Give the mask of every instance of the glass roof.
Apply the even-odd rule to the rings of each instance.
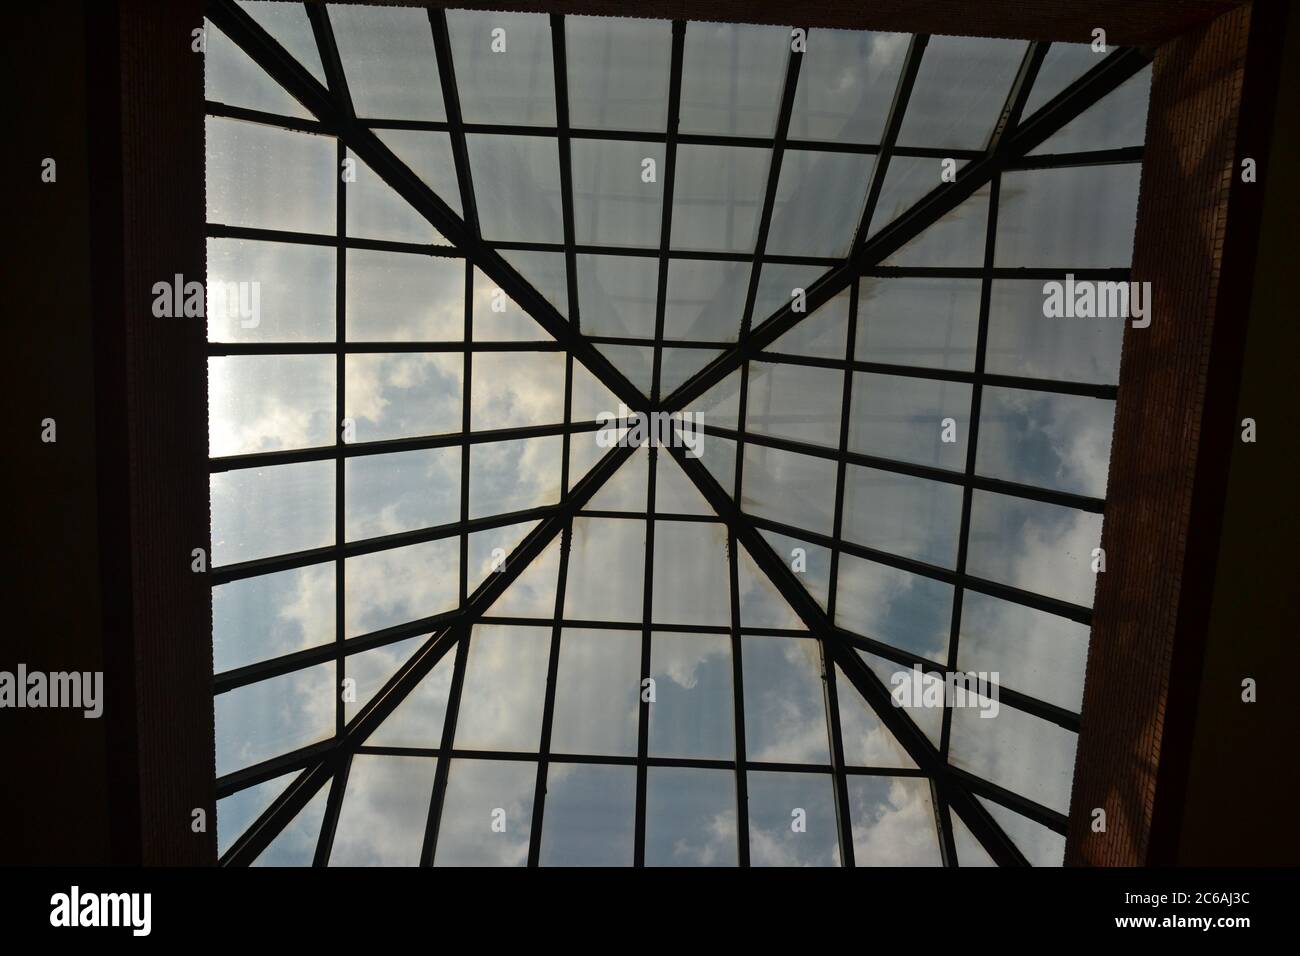
[[[218,842],[224,863],[264,865],[1058,865],[1062,861],[1124,319],[1048,318],[1043,301],[1051,281],[1127,282],[1150,70],[1137,51],[1001,40],[806,29],[702,22],[218,0],[206,43],[209,397]],[[691,413],[651,440],[621,413]],[[970,673],[988,678],[967,700],[942,691],[949,676]]]

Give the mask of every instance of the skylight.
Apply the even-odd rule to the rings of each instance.
[[[1123,320],[1045,317],[1045,282],[1127,282],[1150,67],[1138,51],[1004,40],[637,19],[219,0],[206,33],[209,377],[218,846],[226,863],[270,865],[1058,865],[1062,858],[1102,518]],[[681,415],[664,444],[615,442],[619,411]],[[953,674],[988,679],[955,694]]]

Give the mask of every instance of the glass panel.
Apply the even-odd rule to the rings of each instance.
[[[751,866],[840,866],[832,776],[825,774],[758,772],[747,773],[749,804],[749,841]]]
[[[1038,867],[1062,867],[1066,841],[1065,837],[1032,820],[978,795],[976,799],[984,806],[1026,857],[1030,865]]]
[[[837,699],[845,762],[847,766],[875,768],[906,768],[915,769],[916,765],[899,742],[837,666],[836,672]]]
[[[642,520],[576,518],[573,523],[565,598],[565,618],[577,620],[609,620],[638,622],[642,621],[646,524]]]
[[[923,675],[919,677],[920,687],[919,700],[909,700],[910,694],[905,696],[898,690],[904,681],[911,682],[918,680],[913,669],[860,650],[857,653],[882,682],[891,689],[894,704],[899,705],[936,748],[940,747],[944,708],[941,704],[933,706],[927,704],[927,698],[942,702],[944,690],[942,679],[934,674]]]
[[[206,117],[206,177],[207,223],[328,234],[336,233],[335,197],[336,145],[333,138],[283,130],[267,126],[216,117]]]
[[[561,636],[551,743],[551,753],[616,755],[623,756],[636,755],[637,746],[640,679],[641,634],[636,631],[593,630],[565,628]]]
[[[870,234],[880,230],[913,207],[921,198],[943,184],[942,176],[944,169],[941,159],[930,157],[914,157],[893,155],[890,159],[872,217]],[[958,171],[967,164],[964,160],[959,160],[955,166]]]
[[[1105,494],[1115,402],[1082,396],[1037,392],[1021,389],[986,387],[983,392],[976,472],[980,474],[1037,486],[1099,497]]]
[[[636,806],[636,771],[635,767],[550,763],[547,770],[545,807],[539,863],[544,866],[631,866],[634,861]]]
[[[473,431],[490,429],[564,423],[564,407],[565,357],[559,352],[491,352],[474,354],[471,390],[471,420]]]
[[[470,518],[518,511],[558,502],[563,448],[562,435],[539,438],[474,445],[470,452]]]
[[[692,480],[688,478],[671,454],[660,454],[657,459],[656,470],[655,511],[659,515],[680,514],[714,515],[713,511]]]
[[[450,524],[459,519],[460,447],[447,447],[349,458],[345,462],[345,496],[346,534],[349,541]]]
[[[455,609],[459,588],[459,540],[454,537],[345,558],[345,633],[349,638]]]
[[[885,266],[964,268],[981,267],[984,262],[987,231],[990,188],[984,185],[969,198],[927,228],[884,261]]]
[[[831,550],[823,547],[765,529],[760,529],[760,533],[781,558],[789,565],[819,605],[825,608],[828,603]]]
[[[654,349],[649,347],[614,345],[596,345],[597,349],[619,370],[642,395],[648,396],[652,390]]]
[[[868,547],[947,568],[955,568],[960,530],[963,494],[961,486],[849,464],[845,479],[843,536],[848,540]]]
[[[272,342],[330,341],[334,340],[336,250],[330,246],[209,238],[207,242],[207,302],[208,340],[214,342]]]
[[[479,11],[449,10],[446,14],[463,119],[468,123],[555,125],[555,90],[550,29],[547,17],[538,14]]]
[[[838,257],[847,256],[862,215],[874,160],[868,155],[787,149],[784,153],[766,250],[769,254]]]
[[[365,743],[370,746],[434,748],[440,747],[455,659],[454,651],[448,651],[414,689],[409,692],[386,719],[366,739]],[[419,638],[421,643],[428,638]]]
[[[727,536],[721,523],[681,522],[657,520],[655,526],[652,614],[656,624],[726,625],[730,623],[730,611],[727,554]]]
[[[539,746],[551,636],[550,627],[476,625],[473,630],[465,674],[455,739],[456,748],[461,749],[535,752]]]
[[[660,392],[661,396],[671,394],[721,354],[721,350],[693,348],[662,348],[661,353]]]
[[[569,309],[567,283],[567,268],[564,254],[529,250],[502,250],[502,256],[515,270],[563,316],[567,316]],[[540,325],[534,324],[529,338],[550,338]]]
[[[657,248],[661,244],[664,147],[657,143],[578,139],[571,142],[573,201],[576,242],[584,244]]]
[[[483,238],[492,241],[511,241],[564,242],[557,145],[554,139],[544,137],[466,134],[467,147]]]
[[[708,453],[700,458],[715,480],[720,483],[723,491],[729,498],[733,496],[737,468],[735,442],[730,439],[711,437],[708,443]]]
[[[348,236],[424,244],[434,243],[444,245],[449,244],[420,213],[372,168],[349,151],[348,158],[355,162],[355,180],[347,182],[346,209],[346,228]]]
[[[656,632],[652,635],[650,676],[655,682],[655,699],[649,708],[649,753],[659,756],[733,760],[735,749],[731,638],[720,634],[677,634]]]
[[[951,625],[953,590],[950,584],[842,553],[839,566],[835,623],[849,630],[935,661],[946,662],[948,640]]]
[[[742,508],[750,513],[821,534],[830,534],[832,530],[837,467],[834,461],[747,443],[744,449],[745,463],[743,473]],[[715,439],[709,443],[710,455],[721,443]]]
[[[1127,267],[1131,261],[1141,164],[1120,165],[1031,170],[1003,173],[995,252],[995,266],[1069,267]]]
[[[993,700],[973,695],[978,706],[953,707],[949,759],[952,764],[1062,813],[1068,812],[1070,791],[1073,777],[1077,734]]]
[[[488,615],[524,617],[551,618],[556,610],[556,592],[559,568],[560,540],[558,536],[553,538],[540,555],[531,562],[489,609]]]
[[[208,358],[209,452],[212,457],[334,444],[335,358],[329,355],[245,355]]]
[[[986,350],[986,370],[991,373],[1109,384],[1117,384],[1121,344],[1125,322],[1122,318],[1082,320],[1044,317],[1045,294],[1042,283],[1019,281],[993,281],[991,291],[989,326]]]
[[[748,431],[814,444],[838,447],[839,441],[844,372],[811,366],[775,364],[755,362],[750,365],[746,425]]]
[[[971,574],[1036,593],[1090,607],[1096,582],[1092,567],[1092,550],[1100,545],[1102,516],[1055,505],[976,491],[973,496],[967,570]]]
[[[204,55],[204,96],[208,101],[287,116],[312,118],[311,113],[281,87],[237,45],[206,20],[204,26],[206,41]]]
[[[212,565],[219,566],[334,544],[334,461],[315,461],[216,473],[210,475],[212,544]]]
[[[456,759],[450,765],[434,860],[434,866],[523,866],[527,863],[537,771],[536,765],[530,762]]]
[[[1081,709],[1084,676],[1090,628],[1073,621],[973,591],[964,594],[958,654],[958,668],[997,674],[996,683],[1075,712]]]
[[[610,390],[591,373],[582,362],[575,359],[572,365],[573,378],[569,420],[574,423],[595,421],[602,412],[613,414],[617,411],[618,401]],[[589,448],[602,457],[607,451],[598,447],[594,439],[595,433],[585,433]],[[586,474],[587,469],[577,470],[571,468],[570,485],[574,484]],[[571,436],[571,449],[578,449],[584,438],[584,432]]]
[[[1030,152],[1031,155],[1110,149],[1138,146],[1144,143],[1152,67],[1147,66],[1098,102],[1086,110]]]
[[[737,589],[739,593],[741,627],[766,628],[804,629],[800,619],[765,573],[761,570],[745,546],[740,544],[737,551]]]
[[[820,661],[817,640],[803,638],[744,636],[742,656],[744,680],[746,757],[752,761],[822,764],[830,763]]]
[[[300,3],[286,2],[250,2],[239,0],[239,6],[260,25],[323,84],[327,82],[321,64],[312,29],[304,7]]]
[[[355,112],[359,117],[437,121],[446,119],[432,33],[426,10],[329,3],[327,8]]]
[[[823,266],[806,266],[767,262],[762,265],[752,318],[752,325],[756,327],[764,322],[777,311],[792,303],[796,294],[794,289],[806,290],[818,279],[829,271]]]
[[[647,507],[649,483],[648,470],[650,456],[644,446],[635,450],[630,457],[595,493],[585,506],[585,510],[627,512],[644,515]]]
[[[933,36],[927,44],[898,138],[899,145],[982,150],[1000,114],[1027,48],[1024,41],[950,36]]]
[[[910,37],[906,34],[816,28],[808,32],[808,54],[802,60],[789,131],[790,138],[873,144],[880,142]]]
[[[1053,42],[1049,47],[1041,65],[1023,109],[1022,116],[1029,117],[1072,83],[1101,62],[1105,57],[1104,53],[1095,52],[1090,44]]]
[[[855,373],[852,392],[849,444],[851,450],[881,457],[943,467],[955,471],[964,471],[969,420],[971,386],[967,384],[869,373]],[[952,419],[953,427],[946,427],[945,419]],[[945,432],[955,440],[944,442]]]
[[[663,20],[640,20],[606,17],[565,16],[570,125],[576,128],[664,131],[666,125],[672,40],[670,22]]]
[[[666,291],[664,334],[665,340],[735,341],[738,337],[744,310],[751,269],[750,263],[692,259],[672,259],[669,263]]]
[[[286,788],[295,777],[291,773],[266,782],[249,787],[217,801],[216,805],[217,847],[219,855],[225,853],[229,848]]]
[[[213,588],[213,642],[214,674],[333,641],[335,636],[335,571],[333,563],[325,563],[231,582]]]
[[[684,48],[679,132],[769,136],[774,134],[791,45],[791,31],[781,27],[692,21],[687,24]]]
[[[527,341],[532,342],[553,340],[538,322],[517,303],[492,278],[476,267],[473,276],[473,314],[472,337],[475,342],[494,341]]]
[[[765,193],[770,151],[762,148],[683,144],[677,148],[671,238],[673,248],[696,251],[753,252],[758,224]]]
[[[957,851],[958,865],[964,867],[996,867],[996,863],[982,846],[957,813],[953,811],[951,818],[955,847]]]
[[[857,360],[948,369],[973,370],[978,332],[981,280],[975,279],[923,278],[879,279],[863,278],[859,286],[858,322],[855,349]]]
[[[215,697],[216,772],[218,777],[330,737],[335,728],[335,671],[333,661],[237,688]]]
[[[467,568],[468,572],[467,593],[473,594],[491,574],[507,572],[511,566],[512,556],[525,538],[541,521],[525,521],[499,527],[491,528],[471,533],[467,537]]]
[[[346,416],[355,422],[355,441],[364,442],[456,432],[461,428],[463,357],[460,353],[378,353],[347,355],[346,360]]]
[[[355,701],[344,700],[344,719],[350,723],[359,712],[401,667],[405,665],[427,639],[428,635],[415,637],[351,654],[345,658],[343,676],[353,682]]]
[[[429,802],[437,763],[436,758],[358,754],[352,758],[329,861],[331,866],[415,866],[419,864],[422,845],[421,837],[427,822]]]
[[[811,356],[842,360],[846,359],[850,290],[845,290],[835,296],[801,320],[791,329],[777,338],[770,347],[770,351],[788,354]]]
[[[646,866],[734,866],[738,863],[735,776],[732,771],[723,770],[650,767],[647,772],[645,862]]]
[[[375,135],[392,150],[395,156],[413,172],[458,216],[463,216],[460,191],[449,134],[436,131],[394,130],[375,130]]]
[[[346,257],[346,305],[347,333],[349,341],[461,341],[464,335],[465,264],[463,260],[356,249],[350,249]]]
[[[658,259],[650,257],[591,255],[582,254],[575,257],[583,333],[590,335],[600,335],[649,338],[654,336],[658,273]]]
[[[331,788],[328,781],[308,803],[272,841],[253,863],[254,867],[275,866],[288,866],[303,867],[312,866],[329,793]]]
[[[898,777],[849,776],[847,782],[854,846],[854,866],[942,866],[928,780]]]
[[[739,403],[739,393],[741,385],[741,375],[739,371],[733,371],[710,389],[694,403],[694,410],[704,415],[708,426],[734,429],[738,428]],[[727,492],[731,491],[729,481],[725,485]]]

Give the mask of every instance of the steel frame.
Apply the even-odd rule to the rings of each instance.
[[[550,16],[557,103],[554,128],[468,125],[462,122],[445,13],[428,11],[448,120],[444,123],[357,120],[323,6],[306,4],[329,83],[324,88],[232,1],[215,0],[210,19],[317,117],[309,122],[209,102],[207,114],[336,136],[340,160],[351,149],[454,244],[446,246],[355,239],[346,235],[345,188],[338,186],[336,235],[327,236],[209,225],[208,235],[330,245],[337,249],[336,336],[332,343],[210,344],[209,355],[315,353],[336,355],[336,421],[344,418],[345,355],[370,351],[461,351],[466,354],[460,434],[215,458],[211,471],[332,458],[336,465],[336,544],[325,548],[218,568],[212,584],[333,559],[336,567],[336,635],[331,644],[216,675],[216,694],[332,658],[341,681],[350,654],[432,631],[432,635],[349,723],[339,701],[334,738],[219,778],[218,797],[296,770],[299,775],[221,859],[227,865],[249,864],[327,782],[331,785],[314,862],[327,863],[353,753],[390,753],[528,761],[538,766],[528,864],[538,864],[548,768],[553,760],[634,765],[637,769],[635,864],[644,864],[647,770],[656,765],[734,770],[737,790],[739,864],[749,864],[746,771],[757,769],[832,775],[841,864],[854,863],[847,793],[847,777],[868,773],[929,778],[942,860],[958,863],[950,815],[954,810],[998,864],[1025,865],[1026,859],[975,797],[983,796],[1064,834],[1065,816],[947,764],[952,709],[945,708],[941,743],[936,747],[903,711],[892,706],[886,687],[855,652],[860,649],[938,674],[956,669],[963,592],[969,588],[1086,623],[1091,610],[972,577],[964,570],[972,494],[983,489],[1100,513],[1103,501],[975,475],[981,388],[993,385],[1114,399],[1116,388],[985,373],[990,282],[998,278],[1041,278],[1065,272],[993,267],[999,176],[1007,170],[1139,161],[1141,149],[1036,157],[1026,153],[1147,64],[1137,49],[1114,52],[1023,123],[1019,117],[1048,44],[1031,43],[986,149],[964,151],[905,148],[895,144],[928,37],[913,36],[881,143],[864,147],[786,139],[802,54],[790,54],[776,132],[771,137],[687,136],[676,131],[686,22],[674,20],[669,121],[664,134],[627,134],[569,128],[563,16]],[[642,636],[641,675],[649,676],[655,521],[665,519],[723,522],[729,542],[730,627],[652,626],[656,630],[729,634],[733,653],[735,757],[730,761],[670,760],[648,754],[648,704],[640,705],[637,756],[624,758],[550,752],[561,631],[570,625],[640,630]],[[591,497],[633,452],[617,447],[570,488],[569,437],[597,426],[570,421],[575,357],[631,409],[680,411],[737,368],[742,379],[738,428],[706,430],[737,444],[735,486],[725,490],[702,464],[676,448],[650,449],[646,513],[619,517],[647,522],[642,624],[565,620],[563,593],[574,517],[613,514],[584,509]],[[956,372],[855,361],[858,280],[862,277],[916,274],[981,279],[979,333],[974,371]],[[465,340],[451,343],[354,343],[346,341],[344,264],[349,247],[465,258]],[[454,733],[473,624],[481,622],[545,624],[552,627],[541,741],[537,753],[488,753],[455,749]],[[817,640],[823,662],[831,765],[785,765],[749,761],[745,755],[742,635],[763,633]],[[956,473],[852,452],[847,448],[853,372],[866,371],[970,383],[972,403],[965,469]],[[671,213],[677,143],[765,146],[772,156],[755,251],[751,254],[684,253],[670,248]],[[574,237],[569,141],[588,138],[661,142],[665,148],[661,241],[657,251],[578,245]],[[958,559],[951,571],[843,541],[845,472],[850,462],[957,484],[964,489]],[[764,255],[782,157],[786,147],[878,155],[859,231],[847,259]],[[353,456],[452,445],[461,445],[461,515],[452,525],[361,541],[346,542],[343,510],[344,461]],[[484,242],[479,231],[466,131],[554,137],[560,150],[564,245]],[[955,585],[947,664],[939,665],[835,625],[837,562],[842,551]],[[344,640],[344,558],[452,535],[461,538],[460,606],[452,612]],[[648,401],[595,346],[605,340],[582,333],[575,256],[587,252],[659,257],[654,348],[653,383]],[[844,380],[838,449],[750,434],[744,429],[749,361],[773,361],[838,369]],[[565,351],[565,424],[474,432],[469,419],[472,357],[476,351]],[[745,441],[832,459],[837,463],[833,534],[828,537],[747,514],[740,507]],[[475,443],[560,434],[564,444],[561,502],[552,506],[471,521],[468,514],[469,457]],[[664,342],[664,304],[669,259],[686,257],[751,262],[739,340],[725,343]],[[983,267],[969,270],[892,269],[879,263],[985,184],[991,191]],[[453,681],[440,747],[426,750],[367,747],[366,738],[446,653],[455,649]],[[915,771],[846,766],[839,722],[837,670],[869,704],[918,765]],[[381,128],[442,130],[450,134],[465,217],[456,215],[373,135]],[[869,239],[866,233],[893,155],[958,157],[967,161],[954,183],[938,187]],[[554,342],[475,343],[472,336],[473,268],[479,267],[552,335]],[[485,617],[486,610],[557,534],[562,542],[553,620]],[[810,359],[769,350],[775,339],[846,288],[852,293],[845,360]],[[808,628],[807,633],[740,627],[736,544],[742,544]],[[787,305],[755,325],[753,313],[760,265],[774,262],[824,266],[828,271],[807,290],[808,310],[798,314]],[[779,531],[831,548],[830,595],[824,611],[761,535],[762,529]],[[468,533],[529,520],[541,522],[512,552],[504,569],[467,594]],[[511,248],[564,252],[570,317],[565,318],[498,254]],[[655,514],[655,476],[663,453],[675,458],[717,516]],[[659,393],[663,347],[723,347],[723,353],[665,398]],[[433,863],[450,759],[437,764],[420,861]],[[1077,731],[1078,715],[1003,687],[1002,698],[1016,708]],[[1127,278],[1127,270],[1092,270],[1100,278]]]

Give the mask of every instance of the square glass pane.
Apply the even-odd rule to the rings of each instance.
[[[1106,384],[1117,384],[1121,345],[1126,320],[1122,318],[1079,320],[1044,316],[1045,299],[1044,282],[1011,280],[992,282],[985,368],[991,373]]]
[[[453,537],[345,558],[345,618],[346,636],[353,637],[449,611],[456,607],[459,590],[459,541]]]
[[[348,340],[356,342],[387,341],[461,341],[464,336],[465,262],[459,259],[423,256],[351,248],[346,254],[346,319]]]
[[[449,245],[447,241],[420,212],[376,171],[349,151],[347,159],[354,163],[352,180],[346,180],[346,230],[348,236],[411,243]]]
[[[847,540],[893,554],[948,568],[955,568],[960,530],[963,493],[958,485],[849,464],[845,476],[843,535]]]
[[[742,659],[744,679],[746,758],[752,761],[815,764],[830,764],[821,666],[817,640],[809,638],[747,636],[742,639]]]
[[[218,777],[325,739],[335,732],[335,669],[333,661],[237,688],[215,697],[216,773]]]
[[[783,156],[766,249],[769,254],[838,257],[847,256],[862,216],[874,161],[873,157],[859,154],[787,149]]]
[[[744,447],[745,463],[743,473],[742,508],[752,514],[822,534],[830,534],[832,530],[837,467],[833,460],[794,453],[750,443]],[[710,453],[723,444],[715,439],[709,443]]]
[[[777,364],[755,362],[750,365],[746,419],[747,431],[837,448],[839,442],[844,372],[812,366]]]
[[[1140,146],[1144,143],[1152,69],[1147,66],[1071,121],[1030,152],[1031,155],[1079,152]]]
[[[432,33],[427,12],[421,9],[345,4],[330,4],[326,7],[356,115],[367,118],[442,121],[446,118]]]
[[[253,2],[248,0],[239,0],[239,6],[246,12],[274,38],[303,66],[324,85],[327,81],[320,59],[310,20],[301,4],[290,2]]]
[[[983,149],[1005,103],[1027,47],[1025,41],[953,36],[933,36],[927,44],[899,134],[898,143],[905,146],[968,149]]]
[[[645,861],[646,866],[737,866],[737,850],[736,785],[734,772],[725,770],[661,767],[649,767],[647,774]]]
[[[454,759],[450,764],[434,859],[434,866],[470,867],[489,866],[523,866],[527,864],[537,769],[534,762]]]
[[[328,355],[244,355],[208,358],[209,454],[213,457],[330,445],[334,444],[335,378],[335,357]]]
[[[751,865],[785,867],[836,866],[840,864],[834,799],[833,778],[828,774],[761,772],[749,772],[747,776],[749,803],[749,837]]]
[[[778,337],[767,351],[778,353],[845,360],[847,353],[847,336],[849,320],[851,290],[845,289],[815,309],[792,328]],[[765,266],[764,272],[771,267]]]
[[[847,780],[850,815],[852,822],[855,866],[942,866],[929,781],[917,778],[850,775]]]
[[[1053,42],[1047,51],[1025,104],[1022,115],[1028,118],[1076,80],[1103,60],[1106,54],[1094,51],[1090,43],[1073,43]]]
[[[640,692],[641,635],[638,631],[595,630],[564,628],[561,637],[551,744],[551,753],[586,754],[627,756],[636,754]]]
[[[210,476],[212,544],[212,565],[218,566],[327,546],[334,543],[334,461],[314,461],[215,473]]]
[[[653,337],[655,329],[658,276],[658,259],[651,257],[617,256],[580,254],[575,257],[583,333],[596,336]]]
[[[456,749],[536,752],[539,746],[551,636],[550,627],[475,625],[471,638],[455,738]]]
[[[1098,497],[1105,496],[1115,405],[1111,400],[1010,388],[986,387],[983,391],[976,472],[980,474],[1030,485]]]
[[[970,384],[870,373],[855,373],[851,398],[849,449],[869,455],[942,467],[959,472],[964,470],[971,397]]]
[[[970,268],[980,267],[984,264],[989,208],[990,187],[986,185],[977,190],[968,198],[886,259],[882,265],[895,267]]]
[[[782,27],[691,21],[686,29],[681,87],[680,132],[764,136],[771,136],[775,129],[791,46],[791,30]]]
[[[655,700],[649,707],[649,754],[659,756],[733,760],[735,749],[731,638],[720,634],[680,634],[656,632],[652,635],[650,676],[655,682]]]
[[[538,14],[491,11],[450,10],[446,13],[462,114],[466,123],[533,125],[555,125],[555,91],[551,34],[548,17]]]
[[[346,534],[349,541],[392,534],[453,523],[459,518],[460,472],[461,449],[456,446],[377,455],[356,456],[345,459],[345,516]]]
[[[898,218],[910,209],[922,198],[943,184],[944,167],[940,158],[892,155],[886,168],[884,180],[873,213],[869,234],[875,233]],[[957,161],[958,171],[965,165],[965,161]]]
[[[688,522],[657,520],[655,525],[652,613],[655,624],[729,625],[730,609],[727,554],[727,536],[722,523]]]
[[[569,312],[566,257],[564,253],[532,250],[502,250],[502,256],[520,275],[530,285],[563,317],[567,317]],[[545,338],[549,336],[537,324],[529,338]]]
[[[858,319],[855,351],[857,360],[902,365],[963,370],[973,370],[978,332],[981,281],[977,279],[923,278],[880,279],[864,278],[859,283]]]
[[[472,355],[473,371],[471,386],[471,426],[474,431],[502,428],[564,423],[565,356],[558,352],[483,352]]]
[[[563,445],[563,437],[558,435],[529,439],[475,444],[470,449],[470,483],[469,516],[473,518],[507,513],[557,503],[559,499]]]
[[[663,131],[666,126],[672,39],[670,21],[606,17],[565,16],[569,111],[570,125],[575,128]]]
[[[495,135],[472,133],[465,136],[483,239],[491,241],[508,241],[563,242],[563,230],[557,141],[546,137]]]
[[[436,759],[427,757],[356,754],[352,758],[329,860],[330,866],[415,866],[419,864],[422,845],[421,838],[428,819],[428,809],[437,763]]]
[[[383,353],[351,354],[346,357],[345,416],[354,423],[354,442],[365,442],[457,432],[461,426],[463,355],[458,353]]]
[[[376,136],[458,216],[463,217],[460,189],[449,133],[436,131],[382,129],[374,131]]]
[[[953,587],[947,583],[842,553],[839,566],[835,623],[848,630],[938,662],[946,662],[952,613]]]
[[[333,641],[335,634],[335,567],[331,562],[229,582],[213,588],[213,656],[214,674]]]
[[[509,296],[499,284],[476,266],[473,273],[473,304],[472,339],[476,342],[510,341],[523,342],[548,341],[552,338],[530,314]]]
[[[208,101],[292,117],[311,118],[311,114],[238,46],[209,21],[205,21],[204,76],[204,97]]]
[[[635,767],[553,763],[547,768],[546,795],[539,863],[543,866],[631,866],[634,862],[636,785]]]
[[[1003,173],[995,250],[995,266],[1088,268],[1095,267],[1127,267],[1131,263],[1141,165],[1135,164],[1031,170]]]
[[[766,188],[770,151],[765,148],[683,144],[677,148],[674,187],[671,244],[674,249],[749,253],[753,251]]]
[[[664,334],[665,340],[716,341],[735,341],[738,337],[743,316],[751,270],[751,263],[680,258],[670,260],[667,277]]]
[[[944,711],[944,706],[927,704],[927,694],[932,699],[943,700],[944,688],[942,679],[935,674],[923,674],[920,679],[921,688],[920,701],[910,700],[900,694],[892,698],[925,735],[936,749],[940,747]],[[913,669],[859,649],[859,656],[884,684],[892,690],[901,686],[904,681],[911,682],[917,680]]]
[[[1078,735],[1057,725],[986,698],[976,698],[978,706],[953,707],[949,760],[955,766],[1062,813],[1068,812]]]
[[[312,866],[329,794],[330,786],[324,786],[272,841],[253,863],[254,867],[303,867]]]
[[[829,271],[826,267],[795,265],[780,263],[766,262],[762,264],[751,324],[756,327],[766,321],[779,310],[789,306],[817,280]]]
[[[1087,607],[1091,606],[1096,583],[1092,551],[1100,545],[1102,515],[1041,502],[977,491],[973,495],[967,567],[968,573],[1035,593]]]
[[[606,620],[638,622],[642,621],[646,524],[643,520],[623,519],[576,518],[573,522],[565,597],[564,618],[572,620]]]
[[[207,242],[207,304],[208,340],[212,342],[316,342],[334,340],[336,250],[332,247],[248,240],[209,238]]]
[[[880,142],[910,38],[907,34],[815,28],[808,32],[808,53],[802,61],[789,130],[791,139],[803,139],[872,144]]]
[[[978,799],[1026,857],[1032,867],[1058,867],[1063,865],[1066,841],[1065,837],[1032,820],[981,796],[976,795]]]
[[[334,138],[279,129],[275,127],[210,116],[205,119],[206,143],[206,181],[207,223],[333,235],[336,230],[335,200],[336,146]]]
[[[573,183],[573,210],[576,241],[581,244],[656,248],[661,244],[664,148],[662,144],[644,142],[574,139],[570,145]]]

